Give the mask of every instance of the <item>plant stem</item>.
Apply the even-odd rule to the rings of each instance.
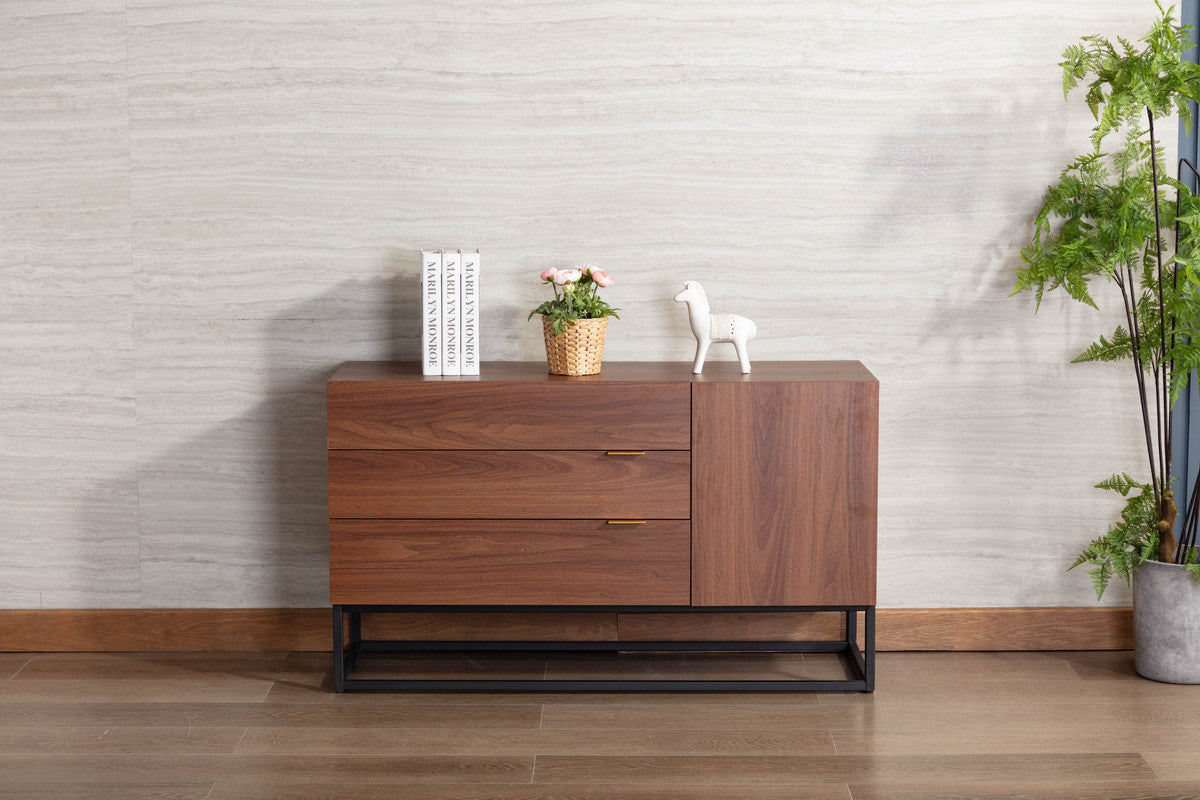
[[[1162,483],[1160,492],[1156,495],[1159,533],[1158,560],[1170,563],[1175,560],[1177,547],[1173,529],[1176,515],[1176,508],[1170,486],[1170,465],[1168,455],[1171,432],[1169,378],[1166,343],[1165,300],[1162,252],[1163,248],[1156,146],[1153,110],[1148,106],[1146,110],[1149,126],[1150,154],[1155,230],[1155,248],[1160,344],[1159,356],[1153,364],[1157,418],[1158,450]]]
[[[1164,496],[1170,489],[1170,467],[1169,454],[1171,431],[1169,385],[1169,372],[1165,357],[1168,352],[1166,345],[1165,300],[1162,252],[1163,248],[1156,146],[1153,110],[1146,107],[1149,125],[1152,184],[1154,205],[1158,302],[1160,334],[1160,363],[1155,364],[1156,404],[1159,408],[1159,453]],[[1167,509],[1161,509],[1161,513],[1165,519]]]
[[[1149,411],[1144,377],[1141,360],[1141,340],[1138,325],[1136,298],[1132,293],[1136,285],[1133,279],[1132,269],[1126,264],[1127,275],[1122,277],[1119,266],[1114,274],[1116,282],[1121,291],[1125,313],[1130,330],[1131,346],[1141,409],[1148,457],[1151,475],[1151,486],[1157,511],[1161,502],[1161,497],[1152,435],[1150,429]]]

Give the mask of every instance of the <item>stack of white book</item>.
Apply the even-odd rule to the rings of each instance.
[[[421,337],[422,373],[428,375],[478,375],[480,370],[479,331],[479,275],[480,259],[478,251],[469,252],[457,251],[422,251],[422,333]]]

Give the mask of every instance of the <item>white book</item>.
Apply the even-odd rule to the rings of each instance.
[[[442,254],[438,252],[422,251],[421,288],[422,317],[421,322],[421,343],[422,373],[426,375],[442,375]]]
[[[461,253],[455,252],[443,252],[442,264],[442,375],[461,375],[462,349],[461,286]]]
[[[479,252],[462,253],[462,284],[460,313],[462,321],[462,346],[461,375],[480,375],[479,326]]]

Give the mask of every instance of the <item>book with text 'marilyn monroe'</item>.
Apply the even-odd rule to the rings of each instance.
[[[422,373],[428,375],[441,375],[443,370],[442,355],[442,252],[423,251],[421,276],[422,284],[422,331],[421,335]]]
[[[442,375],[461,375],[462,352],[461,287],[462,274],[461,266],[461,252],[442,252]]]
[[[463,253],[461,261],[461,305],[460,309],[462,354],[461,363],[461,375],[480,375],[479,328],[479,252],[470,253]]]

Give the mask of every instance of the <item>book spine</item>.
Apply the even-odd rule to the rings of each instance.
[[[442,260],[442,278],[443,282],[442,297],[442,375],[461,375],[462,340],[461,299],[461,254],[457,252],[444,252]]]
[[[428,375],[442,375],[442,282],[442,254],[437,252],[422,251],[422,327],[421,337],[422,373]]]
[[[479,328],[479,307],[478,300],[480,259],[478,251],[462,254],[462,286],[460,311],[462,322],[462,352],[461,369],[463,375],[480,375]]]

